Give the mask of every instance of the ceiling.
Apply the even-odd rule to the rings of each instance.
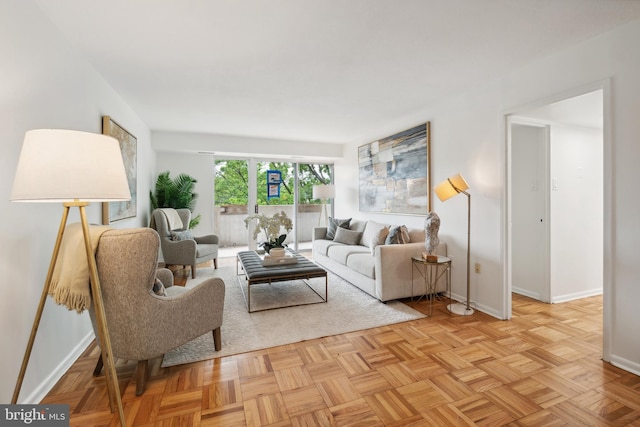
[[[333,143],[351,142],[376,133],[376,129],[428,111],[429,105],[485,81],[499,77],[535,59],[640,17],[640,2],[623,0],[158,0],[35,0],[50,20],[154,131],[179,131]]]

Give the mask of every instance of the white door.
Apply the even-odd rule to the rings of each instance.
[[[548,147],[549,131],[548,127],[518,123],[511,123],[511,185],[512,233],[511,237],[512,261],[512,291],[545,302],[549,302],[549,278],[548,253],[549,243],[548,208]]]

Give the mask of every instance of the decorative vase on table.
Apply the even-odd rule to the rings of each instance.
[[[285,249],[283,248],[273,247],[275,248],[271,248],[269,252],[269,255],[273,257],[283,257],[285,254]]]
[[[269,241],[260,243],[259,246],[263,248],[267,254],[273,257],[279,257],[285,255],[285,249],[287,246],[284,242],[287,236],[286,234],[282,234],[276,238]]]

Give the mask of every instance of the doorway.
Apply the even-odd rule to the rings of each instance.
[[[508,290],[546,302],[561,302],[604,293],[604,113],[603,88],[533,108],[524,108],[507,117],[508,189],[507,272]],[[510,318],[510,292],[508,312]]]
[[[548,193],[550,129],[550,125],[532,124],[520,119],[511,121],[511,173],[512,249],[512,291],[543,302],[550,302],[549,257],[550,240],[549,225],[549,191]]]

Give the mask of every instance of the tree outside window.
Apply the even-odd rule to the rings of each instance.
[[[258,164],[257,200],[259,205],[294,205],[294,164],[283,162],[263,162]],[[216,162],[215,179],[215,206],[234,205],[248,205],[248,162],[243,160],[221,160]],[[312,199],[313,186],[319,184],[331,184],[331,166],[327,164],[305,164],[299,164],[299,204],[318,204],[322,201]],[[279,198],[267,199],[267,170],[279,170],[282,175],[282,181]]]

